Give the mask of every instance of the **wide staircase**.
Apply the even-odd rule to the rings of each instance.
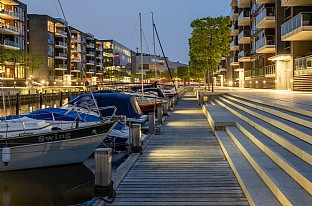
[[[312,206],[312,116],[311,112],[295,108],[289,107],[237,95],[226,94],[214,99],[203,106],[204,111],[210,124],[213,128],[224,153],[237,177],[250,205],[296,205],[301,206],[308,205]]]

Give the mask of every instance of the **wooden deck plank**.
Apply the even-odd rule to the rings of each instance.
[[[157,135],[153,138],[131,170],[119,186],[116,192],[116,201],[110,205],[145,205],[189,205],[235,205],[240,206],[248,204],[235,176],[228,163],[225,159],[221,149],[202,111],[197,104],[196,98],[189,93],[181,100],[167,119],[163,128],[161,135]]]

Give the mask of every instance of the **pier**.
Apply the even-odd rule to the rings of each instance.
[[[279,91],[230,89],[220,89],[214,93],[203,91],[199,96],[197,91],[193,92],[188,91],[178,103],[163,124],[161,134],[154,136],[148,144],[144,146],[143,154],[140,154],[116,189],[116,200],[110,205],[264,205],[268,206],[283,205],[311,205],[312,199],[312,177],[311,172],[312,166],[312,105],[312,93]]]
[[[165,121],[160,135],[155,135],[119,186],[116,191],[116,199],[112,205],[248,205],[246,198],[228,162],[225,158],[220,146],[217,141],[200,106],[198,106],[196,96],[192,93],[188,92],[178,103]]]

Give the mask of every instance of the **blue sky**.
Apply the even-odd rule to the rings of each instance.
[[[151,12],[155,12],[154,16],[155,22],[165,54],[172,61],[178,61],[184,63],[188,63],[189,59],[188,54],[188,39],[191,35],[190,22],[195,19],[209,16],[213,17],[221,15],[229,15],[230,11],[230,0],[60,0],[67,20],[70,25],[84,32],[92,33],[97,39],[114,39],[129,48],[135,51],[139,45],[139,13],[142,13],[143,30],[145,38],[143,41],[143,52],[148,53],[153,53],[152,29],[151,18]],[[63,17],[59,5],[58,0],[19,0],[28,6],[28,13],[42,14],[46,14],[53,17]],[[156,46],[157,54],[162,54],[157,42]]]

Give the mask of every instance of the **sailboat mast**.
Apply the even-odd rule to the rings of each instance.
[[[157,80],[157,76],[156,63],[156,50],[155,37],[154,22],[154,17],[153,17],[154,15],[153,14],[155,13],[151,12],[152,16],[153,33],[153,40],[154,54],[154,65],[155,77],[155,81]]]
[[[141,13],[139,13],[140,19],[140,44],[141,60],[141,81],[142,97],[143,97],[144,88],[143,81],[144,74],[143,73],[143,58],[142,43],[142,32],[143,34],[142,27],[142,22]]]

